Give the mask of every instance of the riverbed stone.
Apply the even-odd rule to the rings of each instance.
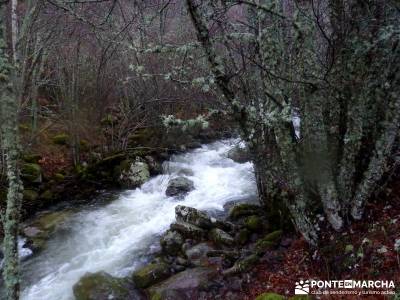
[[[170,226],[171,230],[174,230],[179,232],[186,238],[190,238],[196,240],[200,240],[206,235],[206,231],[203,229],[195,225],[186,222],[178,221],[176,222],[171,224]]]
[[[173,294],[180,297],[173,299],[195,299],[195,295],[202,290],[206,290],[208,286],[212,283],[212,279],[213,279],[217,276],[217,272],[214,268],[202,267],[195,267],[197,268],[187,269],[184,271],[174,275],[166,280],[160,283],[149,288],[148,290],[151,299],[163,300],[170,299],[166,296]]]
[[[227,152],[227,157],[238,163],[243,163],[247,162],[251,160],[250,154],[247,148],[245,147],[235,146]]]
[[[132,162],[125,161],[121,162],[120,168],[121,172],[119,176],[118,180],[123,187],[128,188],[134,188],[138,187],[144,183],[149,180],[150,176],[149,166],[146,162],[139,160],[141,159],[136,159],[136,161]]]
[[[176,220],[186,222],[197,226],[201,228],[208,229],[212,228],[213,227],[213,223],[211,218],[204,212],[191,207],[181,205],[177,205],[175,208],[175,212]]]
[[[137,288],[146,288],[159,282],[167,278],[171,275],[171,271],[169,266],[165,263],[151,263],[141,268],[133,273],[132,278],[134,283]]]
[[[223,245],[230,246],[234,245],[235,242],[233,237],[229,234],[222,230],[218,228],[214,228],[209,232],[209,236],[212,241],[216,243],[216,245],[220,245],[219,246]]]
[[[176,231],[168,230],[160,239],[160,244],[164,253],[171,255],[177,255],[181,250],[182,246],[184,242],[183,236],[178,232]]]
[[[168,183],[168,185],[166,191],[166,195],[170,197],[182,196],[188,193],[194,189],[194,185],[193,181],[185,177],[182,176],[171,179]]]
[[[117,300],[139,299],[139,293],[132,288],[132,284],[126,279],[117,278],[113,277],[109,274],[104,272],[98,272],[96,273],[86,273],[73,287],[73,292],[76,300],[108,300],[113,299]]]

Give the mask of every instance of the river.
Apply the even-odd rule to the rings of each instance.
[[[120,192],[114,201],[105,204],[84,206],[71,214],[59,227],[48,242],[45,251],[25,260],[22,265],[23,285],[22,300],[73,300],[72,286],[87,272],[105,271],[115,276],[126,276],[139,266],[145,263],[158,248],[158,238],[174,220],[174,209],[176,205],[181,204],[212,212],[222,211],[225,203],[254,197],[256,192],[252,163],[237,164],[225,156],[228,151],[238,140],[225,140],[206,145],[186,153],[173,156],[168,162],[164,163],[164,174],[155,176],[138,189]],[[195,189],[181,200],[170,198],[165,195],[168,179],[183,173],[194,182]]]

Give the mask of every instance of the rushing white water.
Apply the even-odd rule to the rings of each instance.
[[[31,300],[62,300],[73,299],[72,286],[87,272],[105,271],[115,276],[125,276],[145,262],[156,243],[157,236],[167,229],[174,220],[174,209],[176,205],[182,204],[210,211],[223,210],[223,205],[230,201],[254,196],[256,188],[254,182],[252,166],[250,163],[238,164],[224,156],[236,141],[230,140],[204,146],[191,152],[173,157],[165,169],[168,174],[154,177],[140,188],[121,193],[112,203],[98,207],[87,207],[71,215],[57,231],[48,243],[46,250],[25,262],[23,267],[24,287],[22,299]],[[180,201],[164,196],[169,178],[185,172],[194,183],[195,189]]]

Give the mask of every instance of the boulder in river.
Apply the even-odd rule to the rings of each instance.
[[[146,182],[150,178],[150,174],[149,167],[147,163],[138,159],[134,162],[126,161],[121,162],[121,172],[118,179],[121,185],[126,188],[135,188],[141,185]]]
[[[193,181],[185,177],[182,176],[171,179],[169,182],[166,191],[166,195],[170,197],[181,196],[185,195],[186,194],[194,189],[194,185]]]
[[[143,299],[138,292],[134,290],[132,284],[126,279],[113,277],[107,273],[103,272],[99,272],[95,273],[87,273],[73,286],[73,290],[76,300],[102,300],[117,299],[115,300]]]
[[[160,162],[156,160],[153,156],[148,155],[144,157],[149,167],[150,174],[153,175],[157,175],[162,173],[162,166]]]
[[[209,259],[207,255],[209,251],[214,250],[211,246],[204,242],[205,243],[200,243],[190,248],[185,251],[185,254],[191,264],[196,266],[200,266],[209,265],[208,259],[209,261]]]
[[[171,275],[171,271],[169,266],[164,263],[151,263],[134,272],[132,278],[134,283],[137,288],[146,288],[159,282],[167,278]]]
[[[160,244],[163,250],[166,254],[173,255],[177,255],[181,250],[184,240],[182,236],[179,232],[175,231],[168,230],[160,239]]]
[[[229,150],[227,154],[227,157],[238,163],[244,163],[250,161],[251,159],[249,151],[246,147],[235,146],[235,147]]]
[[[208,229],[213,227],[213,220],[204,212],[191,207],[181,205],[177,205],[175,208],[175,212],[176,220],[189,223],[205,229]]]

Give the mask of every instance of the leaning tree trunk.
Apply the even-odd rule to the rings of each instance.
[[[20,178],[20,172],[18,164],[20,153],[18,138],[18,125],[17,120],[18,116],[18,103],[16,99],[12,84],[13,64],[11,59],[3,49],[6,49],[4,24],[0,24],[0,90],[2,133],[2,141],[6,156],[6,161],[8,185],[7,201],[5,212],[1,214],[4,232],[4,266],[3,273],[6,290],[7,299],[11,300],[15,300],[19,299],[20,290],[19,279],[19,265],[17,241],[20,216],[20,208],[21,204],[23,187]],[[2,15],[0,20],[6,19]]]

